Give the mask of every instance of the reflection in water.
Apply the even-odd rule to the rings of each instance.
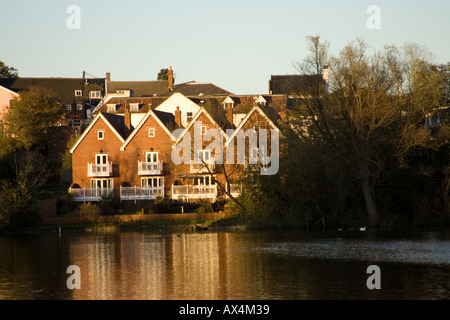
[[[268,232],[192,232],[163,234],[154,232],[114,232],[110,233],[61,234],[43,234],[0,237],[0,299],[149,299],[153,300],[188,299],[377,299],[450,299],[450,246],[449,235],[442,232],[400,236],[396,233],[344,233]],[[381,270],[381,290],[370,290],[366,288],[367,266],[377,264]],[[67,267],[74,264],[81,268],[81,290],[70,290],[66,287]]]

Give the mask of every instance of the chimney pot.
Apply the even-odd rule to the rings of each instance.
[[[172,67],[170,65],[168,72],[168,81],[169,91],[173,91],[173,86],[174,82],[173,73]]]
[[[180,106],[177,106],[174,114],[175,118],[175,123],[178,124],[176,125],[180,127],[182,126],[181,123],[181,111],[179,107]]]

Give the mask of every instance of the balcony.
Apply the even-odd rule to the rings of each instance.
[[[164,195],[164,187],[150,187],[152,188],[144,187],[136,187],[138,186],[130,187],[122,187],[121,185],[120,190],[120,197],[121,201],[126,200],[152,200],[157,199],[155,198],[159,196],[163,197]]]
[[[90,201],[101,201],[103,197],[105,197],[113,195],[113,188],[94,188],[96,189],[88,188],[69,188],[69,192],[72,196],[73,201],[78,201],[76,202],[83,201],[83,202]]]
[[[163,173],[163,161],[155,162],[144,162],[138,161],[138,175],[162,175]]]
[[[178,200],[185,201],[192,199],[210,199],[214,202],[216,201],[217,193],[217,184],[213,185],[172,185],[172,199]]]
[[[90,177],[108,177],[112,176],[112,163],[106,164],[98,164],[88,163],[88,171],[87,176]]]
[[[211,173],[215,172],[215,160],[216,159],[212,158],[208,160],[202,160],[202,163],[198,160],[191,160],[190,165],[190,173]]]

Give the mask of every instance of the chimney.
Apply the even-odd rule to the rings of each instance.
[[[230,103],[228,103],[228,105],[226,109],[226,116],[228,121],[230,125],[233,125],[233,111],[232,104]]]
[[[168,81],[169,91],[173,91],[173,83],[174,85],[173,72],[172,68],[170,65],[168,72]]]
[[[106,81],[111,81],[110,72],[107,72],[106,75]]]
[[[125,135],[128,136],[131,132],[131,114],[129,108],[125,106],[124,117],[125,131]]]
[[[180,111],[179,106],[177,106],[174,114],[175,116],[175,122],[179,127],[183,126],[181,124],[181,109]]]

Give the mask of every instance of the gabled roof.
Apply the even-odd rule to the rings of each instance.
[[[73,153],[78,146],[90,131],[95,124],[96,123],[101,119],[105,122],[121,142],[124,143],[125,140],[122,134],[123,134],[123,116],[121,121],[119,119],[121,116],[103,113],[99,113],[96,117],[89,125],[84,131],[83,133],[77,141],[70,151],[70,153]],[[116,130],[121,127],[120,122],[122,121],[122,127],[120,130],[122,133],[120,133]]]
[[[190,81],[192,82],[188,82],[175,85],[172,92],[165,94],[170,95],[175,92],[180,93],[186,96],[191,96],[214,95],[228,95],[232,94],[232,93],[211,83],[199,83],[195,81]]]
[[[203,114],[204,114],[211,122],[216,128],[217,129],[221,131],[222,135],[225,139],[229,137],[226,134],[223,130],[205,109],[206,108],[200,107],[200,109],[195,115],[190,122],[183,131],[177,138],[174,144],[178,144],[198,119],[202,113]]]
[[[8,88],[1,85],[0,86],[0,90],[3,90],[7,92],[16,97],[20,96],[19,95],[18,93],[9,89]]]
[[[150,116],[153,116],[154,118],[157,122],[164,130],[169,136],[173,142],[174,140],[175,142],[175,138],[173,135],[168,129],[166,125],[168,123],[175,123],[173,114],[170,114],[165,112],[154,110],[149,110],[146,115],[128,137],[123,144],[119,150],[124,151],[128,145]]]
[[[133,96],[138,97],[147,97],[157,95],[161,95],[169,92],[168,80],[158,80],[154,81],[107,81],[107,93],[115,93],[121,90],[130,90],[133,92]]]
[[[234,137],[238,134],[239,130],[240,132],[247,121],[248,121],[255,112],[258,112],[261,116],[267,120],[267,121],[274,129],[279,130],[278,126],[270,119],[267,115],[259,106],[255,105],[241,122],[234,132],[233,133],[228,139],[225,144],[227,147],[232,140],[233,142]]]

